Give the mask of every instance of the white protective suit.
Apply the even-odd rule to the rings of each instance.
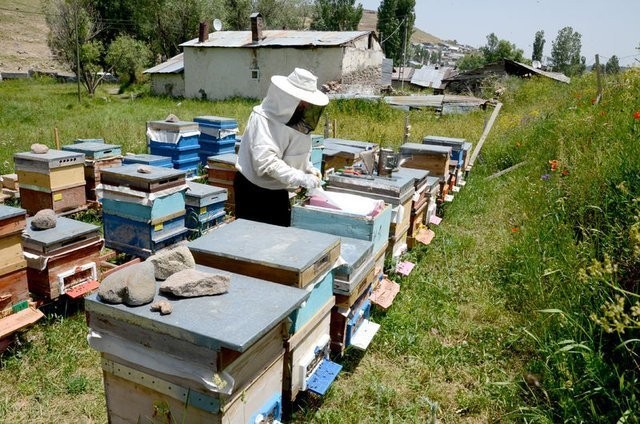
[[[240,145],[236,167],[251,183],[263,188],[273,190],[292,190],[305,184],[305,174],[310,174],[314,172],[314,167],[310,161],[311,143],[310,136],[286,126],[301,100],[279,89],[275,84],[271,84],[265,97],[260,105],[254,107],[249,119]]]

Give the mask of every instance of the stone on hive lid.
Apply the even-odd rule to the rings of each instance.
[[[132,265],[116,272],[106,277],[100,285],[98,292],[98,296],[103,302],[116,304],[123,303],[130,306],[137,306],[149,303],[154,299],[156,292],[156,284],[154,276],[154,270],[152,262],[143,262],[141,263]]]
[[[57,217],[55,213],[52,209],[42,209],[36,213],[31,221],[31,225],[32,229],[37,230],[41,230],[50,229],[56,227],[57,223]]]
[[[165,281],[159,287],[160,292],[169,293],[178,297],[193,297],[222,294],[228,291],[230,280],[230,275],[225,273],[213,273],[205,272],[194,269],[186,269],[172,275]]]
[[[152,169],[147,165],[141,165],[137,168],[137,172],[146,174],[150,174],[152,171]]]
[[[148,258],[148,261],[152,263],[154,267],[155,278],[159,280],[165,280],[175,273],[187,269],[195,268],[195,261],[191,252],[186,245],[179,245],[179,246],[163,251],[157,253]]]
[[[173,312],[173,307],[170,302],[169,302],[165,300],[161,300],[153,303],[150,308],[151,311],[156,312],[160,312],[161,315],[166,315],[171,314],[172,310]]]
[[[36,154],[44,154],[48,152],[49,151],[49,147],[43,144],[37,143],[35,143],[31,145],[31,152],[35,153]]]
[[[177,116],[173,114],[169,114],[165,119],[166,122],[179,122],[180,120]]]

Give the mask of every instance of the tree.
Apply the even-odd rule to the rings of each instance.
[[[363,8],[362,4],[355,5],[355,0],[315,0],[315,9],[311,29],[325,31],[350,31],[357,30],[358,25],[362,17],[363,12]]]
[[[458,61],[456,65],[459,71],[465,71],[475,69],[481,67],[486,63],[483,54],[479,52],[472,52],[466,54]]]
[[[544,32],[545,31],[541,30],[536,32],[533,45],[532,61],[542,61],[543,56],[543,52],[545,41],[544,36]]]
[[[80,0],[48,0],[45,5],[45,19],[49,29],[48,44],[57,61],[68,67],[85,86],[92,96],[103,77],[98,74],[101,70],[101,61],[104,50],[102,43],[94,39],[101,29],[96,13],[91,7]]]
[[[311,7],[306,0],[256,0],[254,10],[258,11],[262,14],[266,28],[273,29],[282,29],[301,30],[305,28],[307,19],[311,14]],[[244,18],[249,20],[249,14]]]
[[[518,49],[515,44],[503,39],[499,39],[493,32],[487,36],[487,44],[479,49],[483,55],[485,63],[493,63],[503,59],[508,59],[520,62],[524,62],[524,52],[522,49]]]
[[[363,8],[361,3],[355,6],[355,0],[316,0],[311,29],[322,31],[356,31],[362,17]]]
[[[561,72],[569,76],[576,75],[580,73],[584,70],[585,66],[581,56],[581,34],[573,31],[573,27],[565,27],[558,32],[557,38],[552,43],[551,59],[552,65],[554,71]]]
[[[387,57],[392,58],[395,65],[403,64],[405,58],[404,55],[405,49],[409,44],[415,20],[415,0],[382,0],[378,10],[378,16],[377,29],[380,36],[382,46]]]
[[[128,83],[132,84],[138,81],[138,77],[144,69],[151,62],[152,54],[150,50],[146,44],[131,37],[126,35],[122,35],[115,39],[109,46],[105,60],[114,70],[120,77],[126,77]]]
[[[620,68],[619,61],[616,55],[613,55],[607,62],[605,66],[605,71],[608,73],[612,74],[616,74],[620,72]]]
[[[225,25],[231,30],[248,30],[250,27],[250,22],[249,17],[251,13],[253,4],[251,0],[225,0]]]

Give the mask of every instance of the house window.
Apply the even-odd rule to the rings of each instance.
[[[260,77],[260,73],[259,69],[255,69],[255,68],[250,70],[251,74],[251,79],[256,80],[258,80]]]

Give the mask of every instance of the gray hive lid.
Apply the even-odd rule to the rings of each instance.
[[[208,196],[222,193],[227,191],[225,188],[189,181],[187,183],[188,188],[185,194],[187,197],[191,197],[202,198]]]
[[[373,242],[366,240],[356,239],[348,237],[341,237],[341,245],[340,256],[346,263],[339,266],[334,269],[335,278],[347,277],[360,267],[371,255],[373,248]]]
[[[412,195],[415,190],[415,181],[414,177],[401,174],[395,172],[391,177],[381,176],[374,176],[373,178],[348,176],[336,173],[327,176],[327,181],[329,185],[329,189],[347,189],[360,195],[367,196],[367,194],[393,197],[401,201],[405,200],[405,196]],[[380,200],[389,200],[385,198]]]
[[[192,252],[243,261],[259,265],[272,265],[285,270],[298,271],[305,270],[318,262],[326,253],[340,242],[340,237],[324,233],[292,227],[283,227],[242,219],[237,219],[224,225],[189,243],[188,247]]]
[[[102,157],[120,156],[121,150],[121,146],[111,144],[95,142],[82,142],[69,145],[62,146],[63,151],[71,151],[75,152],[84,153],[87,157],[92,158],[98,153],[102,153]]]
[[[409,153],[414,153],[418,154],[422,153],[429,154],[440,154],[450,156],[452,149],[450,146],[444,146],[427,144],[411,143],[405,143],[400,146],[400,152],[404,154]]]
[[[448,146],[452,147],[456,150],[461,150],[463,146],[467,141],[466,139],[460,138],[445,137],[441,136],[435,136],[430,135],[423,137],[423,144],[432,144],[437,145]]]
[[[63,217],[57,217],[57,222],[56,227],[50,229],[40,230],[35,230],[31,227],[32,217],[27,218],[27,226],[23,233],[23,239],[28,240],[29,244],[45,247],[66,242],[69,244],[87,235],[99,235],[100,227],[95,225]]]
[[[178,121],[174,122],[162,120],[156,121],[147,121],[147,128],[158,131],[184,132],[193,130],[194,131],[198,131],[199,127],[198,123],[190,121]]]
[[[207,159],[208,162],[214,162],[230,164],[235,165],[238,155],[235,153],[227,153],[221,155],[209,156]]]
[[[105,168],[101,170],[101,179],[102,183],[112,185],[126,185],[131,188],[145,191],[154,190],[160,190],[185,183],[186,177],[186,172],[170,168],[137,164],[134,163],[121,166]],[[137,170],[142,166],[146,166],[152,171],[149,173],[141,173]]]
[[[220,295],[177,299],[173,298],[169,299],[161,294],[156,294],[154,301],[169,300],[173,308],[172,314],[162,316],[156,312],[151,312],[149,306],[131,307],[122,304],[116,305],[104,303],[97,298],[97,292],[85,297],[85,308],[88,313],[100,313],[113,319],[135,324],[145,329],[212,349],[226,348],[243,353],[269,331],[281,322],[307,299],[310,293],[304,290],[198,265],[197,269],[207,272],[220,272],[232,275],[228,292]]]
[[[51,149],[46,153],[42,154],[38,154],[31,152],[23,152],[14,154],[15,169],[28,171],[33,170],[46,170],[60,168],[80,164],[84,165],[85,157],[83,153]]]
[[[18,216],[22,215],[26,215],[26,210],[20,208],[8,206],[1,204],[0,205],[0,221]]]

